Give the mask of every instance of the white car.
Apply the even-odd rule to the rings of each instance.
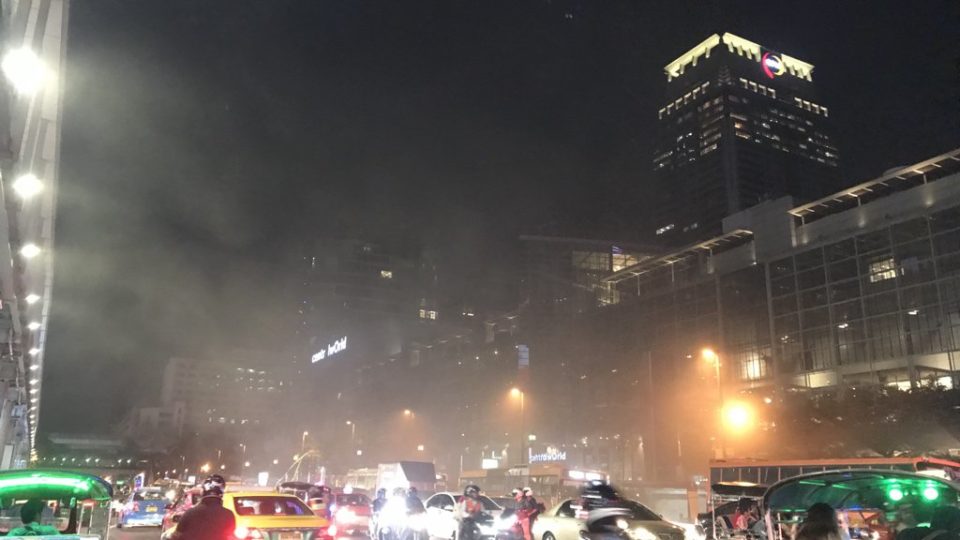
[[[455,505],[462,495],[451,492],[438,492],[428,498],[425,502],[425,506],[427,513],[427,531],[430,537],[446,540],[455,540],[459,524],[455,516]],[[488,497],[480,495],[480,500],[486,513],[490,514],[494,519],[494,524],[497,524],[504,509]],[[496,529],[485,530],[481,526],[481,533],[485,536],[496,537]]]
[[[588,530],[587,520],[579,517],[574,501],[566,500],[537,517],[533,524],[532,535],[535,540],[580,540],[587,538],[598,540],[606,540],[610,538],[621,538],[622,534],[605,534],[602,525],[597,532]],[[609,521],[619,526],[628,537],[637,540],[685,540],[684,530],[664,520],[659,514],[636,502],[627,502],[625,507],[617,509],[603,509],[607,512],[596,512],[600,514],[609,514]]]

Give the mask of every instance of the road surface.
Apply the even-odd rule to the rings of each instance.
[[[118,529],[115,528],[111,529],[109,536],[109,540],[158,540],[160,535],[160,528],[152,528]]]

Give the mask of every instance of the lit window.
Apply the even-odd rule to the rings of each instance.
[[[639,260],[637,256],[631,254],[621,253],[613,253],[612,258],[612,271],[616,272],[633,265],[638,264]]]
[[[891,257],[882,260],[870,263],[869,268],[870,272],[869,281],[872,283],[883,281],[896,278],[897,274],[896,268],[896,264],[893,258]]]
[[[428,313],[429,319],[434,320],[438,319],[437,318],[437,311],[431,310]]]
[[[386,279],[392,279],[393,275],[392,270],[381,270],[380,273],[381,278]]]
[[[764,364],[761,358],[755,357],[746,359],[741,362],[742,374],[743,378],[747,380],[756,380],[762,378],[765,374]]]
[[[427,317],[425,309],[420,309],[419,312],[419,316],[421,319],[425,319]]]
[[[667,232],[675,228],[675,224],[668,224],[668,225],[661,227],[656,230],[656,235],[662,235]]]

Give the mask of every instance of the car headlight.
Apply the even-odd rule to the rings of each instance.
[[[637,527],[629,531],[630,536],[636,540],[658,540],[657,536],[653,533],[647,529],[642,527]]]
[[[508,516],[501,518],[496,521],[496,528],[499,530],[506,530],[511,528],[517,523],[518,519],[514,513]]]

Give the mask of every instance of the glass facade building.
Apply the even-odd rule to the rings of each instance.
[[[646,349],[673,357],[694,353],[697,344],[721,349],[726,357],[724,378],[739,387],[774,385],[815,388],[847,384],[887,384],[908,388],[931,380],[948,387],[954,384],[960,343],[960,166],[957,150],[802,206],[790,208],[790,198],[764,203],[725,220],[728,231],[721,236],[614,273],[605,282],[617,291],[630,319],[638,322],[633,333]]]

